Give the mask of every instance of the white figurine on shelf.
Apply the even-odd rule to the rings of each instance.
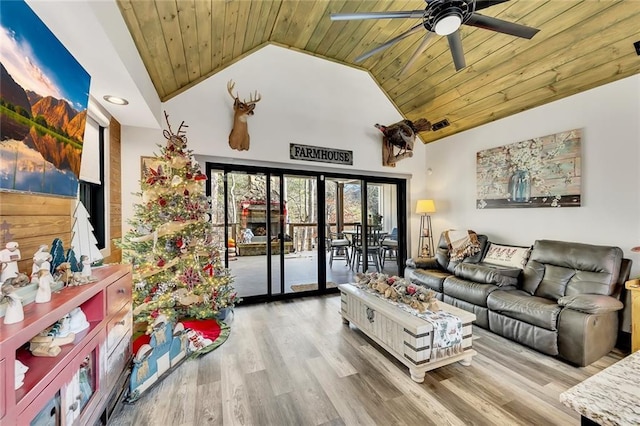
[[[82,268],[81,275],[84,277],[90,277],[92,271],[91,266],[91,262],[88,255],[82,255],[80,258],[80,263],[82,264]]]
[[[14,377],[15,377],[15,381],[14,386],[15,390],[19,389],[23,384],[26,372],[30,369],[28,367],[18,360],[15,360],[15,366],[14,370],[15,374]]]
[[[16,277],[19,272],[17,261],[21,260],[21,254],[19,248],[18,250],[19,244],[13,241],[12,242],[8,242],[3,250],[0,250],[0,282],[4,283],[5,279]]]
[[[33,258],[33,262],[31,278],[31,283],[38,283],[38,278],[41,265],[45,262],[50,262],[52,258],[51,254],[48,251],[48,245],[41,245],[38,250],[34,253]]]
[[[50,265],[48,261],[46,261],[41,264],[39,272],[38,287],[36,292],[35,303],[48,303],[51,299],[51,286],[53,282],[53,278],[50,272]]]
[[[15,292],[13,285],[6,283],[1,286],[1,295],[0,299],[6,298],[7,302],[7,306],[4,318],[4,324],[13,324],[22,321],[24,318],[23,306],[20,298]]]

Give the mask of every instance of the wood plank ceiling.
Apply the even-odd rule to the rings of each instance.
[[[640,72],[640,57],[636,54],[633,43],[640,40],[640,1],[514,0],[482,10],[482,14],[541,29],[530,41],[465,25],[460,29],[467,67],[456,73],[446,38],[438,36],[404,76],[397,76],[422,41],[422,32],[413,35],[359,64],[353,62],[357,56],[398,35],[420,22],[416,19],[395,19],[331,22],[329,13],[418,10],[426,8],[424,0],[364,1],[336,1],[157,0],[116,0],[160,98],[165,101],[239,60],[268,42],[368,70],[404,116],[412,120],[424,117],[434,122],[447,118],[452,125],[437,131],[421,133],[421,138],[426,143]]]

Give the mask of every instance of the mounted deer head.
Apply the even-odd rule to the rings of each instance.
[[[244,150],[249,150],[250,141],[250,137],[248,133],[247,116],[249,115],[253,115],[256,103],[260,101],[261,97],[257,91],[254,93],[250,93],[250,99],[247,103],[246,99],[241,102],[237,93],[234,97],[233,91],[235,84],[231,79],[227,85],[228,92],[234,100],[233,108],[234,112],[233,126],[229,138],[229,144],[232,149],[243,151]]]

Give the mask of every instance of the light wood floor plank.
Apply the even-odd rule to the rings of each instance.
[[[306,361],[322,388],[346,424],[351,425],[375,425],[376,423],[369,415],[364,407],[358,401],[356,397],[352,392],[352,387],[349,381],[344,378],[339,377],[324,357],[319,357]]]
[[[300,424],[311,425],[317,425],[329,423],[341,418],[327,395],[323,390],[320,384],[313,374],[312,370],[306,362],[306,358],[291,359],[288,364],[290,375],[296,390],[293,394],[293,398],[298,407],[302,409],[303,422]]]
[[[194,415],[196,425],[220,426],[223,425],[222,409],[223,407],[222,403],[221,382],[219,381],[199,385],[198,384],[196,398],[197,403]]]
[[[354,326],[343,325],[339,314],[340,297],[334,295],[238,307],[233,318],[230,337],[219,349],[196,360],[188,360],[134,404],[125,405],[108,425],[137,426],[193,425],[310,426],[322,425],[333,426],[364,424],[391,425],[575,425],[579,424],[579,415],[559,402],[560,393],[621,359],[622,354],[613,352],[587,367],[579,368],[507,340],[486,330],[474,327],[474,348],[478,353],[468,368],[456,363],[428,372],[422,384],[412,382],[407,367],[382,350]]]
[[[249,398],[243,378],[244,375],[240,368],[240,364],[236,356],[229,354],[228,356],[224,356],[221,364],[222,378],[222,399],[223,425],[249,425],[256,424],[253,419],[251,407],[249,404]],[[207,404],[204,400],[199,402]]]

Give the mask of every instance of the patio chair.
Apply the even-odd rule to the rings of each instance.
[[[387,259],[392,260],[397,260],[398,238],[398,228],[393,228],[390,234],[386,235],[380,242],[381,250],[380,248],[381,261],[383,266]]]
[[[352,243],[347,239],[340,233],[332,232],[330,226],[327,226],[327,248],[330,252],[329,263],[331,269],[334,259],[342,259],[346,261],[346,266],[350,266],[350,258],[351,258],[349,249]]]

